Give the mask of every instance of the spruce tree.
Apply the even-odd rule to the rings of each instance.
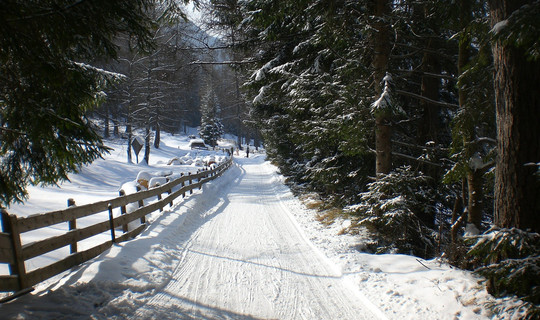
[[[205,94],[202,100],[201,105],[201,124],[199,130],[199,134],[206,144],[212,147],[217,146],[217,142],[223,134],[223,126],[219,118],[219,114],[220,110],[219,102],[215,93],[213,89],[209,89]]]

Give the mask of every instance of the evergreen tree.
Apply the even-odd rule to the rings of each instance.
[[[123,33],[133,36],[140,47],[149,47],[151,38],[149,32],[152,22],[147,13],[156,2],[151,0],[117,1],[100,0],[94,1],[46,1],[4,0],[0,9],[0,94],[0,159],[0,201],[4,204],[23,200],[26,195],[26,185],[31,184],[52,184],[67,178],[68,173],[79,169],[81,165],[91,162],[107,150],[85,116],[86,112],[98,103],[101,90],[118,76],[90,66],[97,58],[116,57],[117,48],[113,41],[116,34]],[[170,8],[169,14],[179,13],[177,2],[166,0],[161,3]]]
[[[373,47],[373,59],[372,63],[373,71],[373,82],[376,96],[381,96],[374,105],[374,112],[376,128],[375,129],[376,161],[376,173],[378,178],[382,175],[390,173],[392,169],[391,116],[391,105],[386,102],[385,107],[381,108],[377,102],[386,100],[384,96],[389,94],[387,87],[383,79],[388,71],[391,48],[390,35],[390,13],[392,9],[391,1],[387,0],[375,0],[371,5],[370,12],[374,17],[374,21],[373,26],[375,30],[374,34],[371,38],[371,43]]]
[[[364,166],[366,162],[373,161],[373,155],[369,152],[374,123],[370,113],[370,106],[376,95],[369,83],[370,69],[368,34],[367,14],[363,2],[335,1],[309,1],[287,2],[284,6],[272,1],[251,1],[246,10],[252,15],[243,20],[250,39],[258,39],[256,60],[262,61],[247,83],[255,96],[252,116],[259,119],[259,127],[264,138],[267,152],[271,158],[277,162],[283,172],[294,177],[299,182],[331,197],[342,198],[343,193],[355,198],[367,181],[367,176],[373,173],[374,167]]]
[[[219,118],[220,109],[219,102],[216,95],[214,91],[210,88],[205,94],[202,100],[201,105],[201,124],[199,130],[199,134],[206,144],[213,147],[217,146],[217,142],[223,134],[223,126]]]
[[[489,0],[490,11],[495,39],[492,46],[495,70],[494,82],[496,107],[498,154],[496,166],[495,195],[495,223],[501,227],[527,229],[540,233],[540,182],[535,174],[540,160],[540,132],[537,127],[540,116],[540,64],[539,43],[540,25],[538,17],[540,10],[540,2],[531,0]]]
[[[205,23],[211,31],[220,35],[220,41],[214,44],[216,47],[209,46],[209,49],[217,51],[217,55],[214,55],[218,64],[225,58],[228,60],[226,68],[219,66],[215,66],[211,74],[221,73],[220,77],[222,77],[221,86],[228,91],[226,95],[229,102],[225,103],[224,95],[220,95],[220,100],[223,104],[222,111],[227,116],[223,118],[223,123],[227,128],[229,132],[236,134],[238,147],[242,150],[242,138],[247,134],[249,130],[246,125],[248,118],[248,103],[246,98],[241,91],[241,87],[246,78],[246,69],[244,65],[245,58],[252,53],[248,51],[255,49],[248,45],[247,29],[243,25],[244,18],[247,16],[246,7],[246,2],[235,0],[213,0],[202,6],[205,17]],[[219,93],[218,86],[213,86],[217,93]]]
[[[484,211],[489,208],[484,205],[484,183],[486,175],[493,166],[495,153],[494,148],[494,119],[492,83],[492,64],[491,53],[488,48],[488,24],[487,17],[483,3],[470,0],[461,0],[459,4],[459,9],[455,13],[455,18],[459,43],[457,64],[459,77],[458,86],[458,96],[459,108],[453,120],[451,152],[456,164],[446,174],[446,180],[458,181],[462,180],[466,183],[467,194],[464,198],[466,210],[468,217],[467,222],[474,225],[478,231],[483,230],[482,223]]]

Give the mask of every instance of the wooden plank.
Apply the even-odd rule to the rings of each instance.
[[[66,232],[65,234],[48,238],[43,240],[34,242],[24,245],[22,249],[24,261],[60,248],[69,245],[73,242],[82,240],[93,236],[109,230],[109,221],[104,221],[87,227]]]
[[[1,276],[0,277],[0,292],[7,292],[18,291],[19,289],[19,281],[18,276],[10,275],[3,275]]]
[[[198,171],[198,172],[191,175],[192,176],[187,176],[189,177],[193,180],[197,179],[198,180],[202,178],[206,175],[206,172],[202,171]]]
[[[157,201],[151,204],[140,208],[128,214],[117,217],[113,219],[114,225],[115,228],[141,218],[148,214],[161,208],[165,206],[170,200],[171,197],[179,192],[174,192],[171,196],[167,196],[167,197],[159,201]],[[178,190],[182,192],[182,189]]]
[[[133,230],[130,231],[117,238],[116,239],[117,243],[130,240],[138,235],[145,229],[147,225],[145,224],[143,224]]]
[[[9,233],[1,232],[0,233],[0,249],[12,249],[12,247],[11,238]]]
[[[10,275],[16,275],[18,279],[19,286],[17,290],[21,290],[29,287],[26,276],[26,272],[24,260],[22,257],[22,249],[20,235],[18,228],[17,220],[17,216],[9,214],[5,209],[1,209],[1,215],[3,231],[4,231],[10,235],[12,247],[13,259],[13,264],[9,264]]]
[[[31,287],[16,292],[8,296],[1,299],[0,300],[0,304],[2,304],[13,300],[21,296],[31,292],[35,289]]]
[[[108,208],[109,214],[109,222],[111,237],[112,242],[115,243],[116,241],[115,229],[114,224],[113,209],[111,205],[109,205],[109,210]]]
[[[125,205],[120,207],[121,211],[121,215],[125,215],[127,212],[126,206]],[[122,226],[122,229],[124,233],[128,232],[128,228],[127,224],[126,224]],[[123,190],[119,190],[119,196],[125,196],[125,191]]]
[[[27,216],[20,219],[20,228],[21,232],[25,232],[37,229],[80,218],[107,210],[107,208],[109,201],[102,201],[94,203],[80,206],[71,207],[66,209],[46,213]]]
[[[76,219],[73,219],[68,222],[69,230],[73,230],[77,228]],[[75,241],[70,244],[70,252],[71,254],[77,252],[77,242]],[[69,198],[67,201],[67,206],[69,207],[76,206],[75,201],[73,198]]]
[[[14,264],[15,262],[12,251],[7,249],[0,249],[0,263],[9,264]]]
[[[128,223],[132,221],[136,220],[144,216],[165,206],[167,203],[180,196],[180,194],[184,193],[198,186],[196,183],[192,185],[188,185],[181,188],[159,201],[157,201],[151,204],[133,211],[130,213],[114,218],[114,226],[115,228]]]
[[[146,222],[145,214],[144,216],[143,214],[140,218],[140,222],[141,224],[145,224]],[[144,200],[142,199],[138,201],[138,207],[141,208],[144,206]],[[136,189],[139,193],[140,190],[140,187],[138,186],[137,185]]]
[[[66,209],[39,214],[33,215],[26,217],[19,218],[19,231],[22,233],[37,229],[72,220],[77,219],[108,210],[108,205],[111,204],[113,208],[124,206],[131,203],[143,200],[147,198],[154,197],[160,193],[165,193],[167,190],[172,188],[189,179],[189,176],[183,176],[159,187],[148,190],[135,193],[124,196],[120,196],[112,199],[84,205],[71,207]]]
[[[113,207],[118,207],[162,193],[167,192],[179,184],[184,184],[186,180],[201,179],[196,183],[184,186],[161,200],[141,208],[129,214],[113,219],[114,226],[124,225],[145,215],[161,208],[184,193],[198,187],[222,174],[232,163],[230,159],[213,170],[189,176],[183,176],[160,187],[134,194],[83,206],[75,207],[46,214],[32,216],[17,222],[17,227],[25,231],[34,230],[52,224],[64,222],[106,210],[109,203]],[[27,273],[23,282],[19,277],[14,275],[0,277],[0,290],[15,291],[23,284],[27,287],[38,283],[95,257],[111,247],[113,241],[108,241],[90,249],[72,254],[65,258],[52,264]],[[106,231],[110,228],[109,221],[105,221],[85,228],[72,230],[62,235],[26,245],[20,248],[21,255],[28,259],[59,248],[68,245],[72,242],[81,240]],[[116,241],[125,241],[137,235],[145,229],[146,225],[141,226],[118,237]],[[8,249],[10,239],[8,234],[0,233],[0,248]],[[90,210],[95,212],[89,214]]]
[[[108,241],[103,243],[90,249],[72,254],[65,258],[52,264],[32,271],[27,274],[28,283],[31,285],[34,285],[56,275],[73,267],[89,260],[95,257],[105,251],[112,246],[112,241]]]

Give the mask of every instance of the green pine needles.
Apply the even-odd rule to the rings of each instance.
[[[528,232],[518,229],[498,229],[494,228],[479,236],[471,237],[466,240],[471,247],[468,254],[475,263],[477,267],[475,271],[481,275],[487,278],[488,284],[487,289],[493,295],[498,297],[515,295],[525,303],[511,306],[511,310],[503,310],[506,312],[516,314],[520,313],[524,319],[538,319],[540,312],[540,234]]]
[[[437,209],[437,191],[430,185],[431,179],[420,172],[416,172],[409,167],[401,167],[373,182],[368,185],[368,191],[360,194],[361,203],[347,207],[347,211],[358,216],[356,225],[365,227],[374,234],[377,242],[375,252],[384,254],[389,252],[411,254],[421,257],[431,257],[436,250],[437,238],[437,233],[434,226]]]
[[[0,7],[0,100],[0,205],[8,205],[15,201],[23,201],[27,195],[26,188],[27,184],[52,184],[68,179],[68,174],[77,170],[83,165],[91,162],[108,150],[102,143],[101,138],[94,130],[85,116],[89,110],[99,104],[102,90],[121,76],[94,67],[96,62],[116,57],[118,49],[113,39],[121,33],[131,36],[139,47],[150,48],[152,40],[150,31],[155,23],[149,15],[155,5],[170,6],[169,14],[178,13],[176,2],[171,0],[117,0],[74,1],[54,0],[46,1],[24,0],[6,0]]]

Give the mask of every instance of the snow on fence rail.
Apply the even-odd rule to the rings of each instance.
[[[174,199],[189,192],[218,177],[233,164],[230,157],[227,161],[211,170],[204,170],[194,174],[184,175],[163,185],[147,190],[127,195],[120,189],[120,196],[112,199],[79,206],[70,206],[66,209],[23,217],[18,217],[2,209],[1,215],[2,231],[0,235],[0,264],[9,264],[9,275],[0,275],[0,292],[15,292],[25,290],[36,284],[95,257],[109,248],[115,243],[125,241],[135,237],[146,228],[145,216],[157,210],[161,210],[168,204],[172,207]],[[65,222],[69,222],[69,231],[63,234],[22,245],[21,234],[27,232]],[[66,246],[70,246],[70,254],[63,259],[28,272],[26,270],[25,261],[37,257]],[[110,230],[111,240],[107,241],[83,251],[77,251],[77,242]],[[76,220],[81,218],[109,211],[109,220],[80,228],[76,228]],[[142,225],[128,232],[127,224],[138,219],[141,220]],[[130,213],[126,213],[126,205],[137,202],[139,208]],[[157,201],[144,206],[142,201],[152,197],[157,197]],[[121,216],[113,217],[113,208],[120,208]],[[117,236],[115,230],[121,226],[123,235]],[[167,193],[166,197],[162,197],[163,193]],[[180,185],[178,190],[172,190]]]

